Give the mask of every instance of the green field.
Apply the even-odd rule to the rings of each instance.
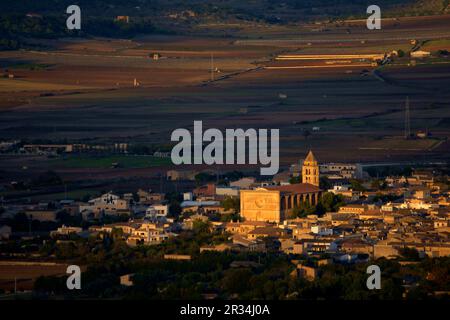
[[[57,159],[50,162],[51,165],[56,167],[71,168],[111,168],[116,162],[120,168],[145,168],[166,165],[171,165],[171,159],[148,156],[122,155],[117,155],[115,156],[73,156]]]

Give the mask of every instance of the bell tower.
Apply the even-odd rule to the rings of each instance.
[[[317,161],[312,152],[313,151],[309,151],[309,152],[303,163],[302,170],[302,183],[306,183],[314,185],[318,187],[319,187],[319,166]]]

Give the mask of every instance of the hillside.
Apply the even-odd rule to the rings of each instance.
[[[195,34],[199,25],[204,29],[211,25],[221,25],[221,30],[215,36],[236,36],[236,27],[247,26],[287,26],[291,27],[303,22],[308,22],[350,18],[350,19],[366,17],[366,7],[374,2],[370,0],[254,0],[247,1],[193,0],[188,1],[174,0],[130,0],[126,2],[119,0],[47,0],[25,0],[10,2],[0,2],[0,49],[15,49],[27,46],[26,38],[55,38],[67,36],[99,36],[129,38],[139,34],[160,33]],[[376,3],[382,8],[383,17],[444,14],[449,12],[449,0],[381,0]],[[65,29],[66,10],[67,6],[75,3],[81,7],[83,20],[81,31],[69,31]],[[131,17],[129,23],[119,22],[114,20],[118,15]]]

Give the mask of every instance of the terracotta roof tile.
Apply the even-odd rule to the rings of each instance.
[[[299,184],[295,184],[287,185],[270,187],[266,187],[266,189],[271,190],[277,190],[281,192],[290,193],[300,194],[305,193],[315,193],[321,191],[318,187],[311,184],[305,183],[297,183]]]

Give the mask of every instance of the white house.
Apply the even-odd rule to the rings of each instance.
[[[333,229],[323,227],[323,226],[316,225],[311,227],[311,232],[317,235],[322,236],[328,236],[333,235]]]
[[[95,213],[116,214],[129,212],[130,207],[129,206],[129,201],[122,199],[118,196],[110,192],[91,200],[90,199],[87,205],[80,205],[80,212],[89,211]]]
[[[156,204],[147,208],[146,212],[146,216],[156,217],[157,216],[161,217],[162,216],[166,217],[169,211],[169,205],[165,204],[160,204],[156,205]]]

